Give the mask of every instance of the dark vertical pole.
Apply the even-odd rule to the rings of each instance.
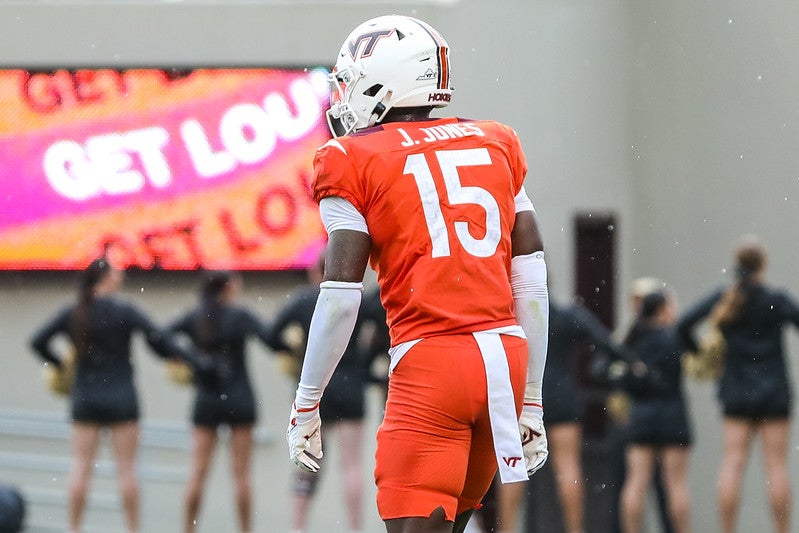
[[[583,430],[584,440],[583,461],[585,514],[584,523],[586,531],[613,532],[615,527],[614,504],[616,499],[612,460],[614,443],[605,409],[606,389],[592,380],[590,373],[591,353],[587,345],[579,349],[577,369],[584,407]],[[574,255],[575,296],[610,329],[615,327],[616,251],[615,239],[617,231],[615,215],[608,213],[580,213],[574,216]],[[525,531],[529,533],[560,533],[565,531],[551,461],[528,483],[528,510]],[[557,450],[550,451],[557,455]]]

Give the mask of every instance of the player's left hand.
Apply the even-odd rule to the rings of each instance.
[[[296,403],[293,403],[286,435],[289,451],[289,455],[293,463],[304,470],[314,473],[318,472],[320,468],[318,460],[323,457],[321,437],[321,421],[318,403],[311,408],[303,408],[297,409]]]
[[[525,404],[519,419],[519,425],[522,442],[523,453],[525,460],[528,475],[532,475],[544,465],[548,456],[548,446],[546,434],[543,421],[543,408],[536,405],[529,405]]]

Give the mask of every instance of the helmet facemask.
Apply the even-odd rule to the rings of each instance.
[[[374,84],[366,89],[360,94],[356,93],[363,84],[359,82],[364,79],[364,70],[353,64],[345,68],[341,69],[336,68],[328,77],[331,90],[331,104],[329,109],[326,113],[328,126],[335,137],[347,135],[356,130],[373,126],[383,118],[388,110],[385,103],[391,99],[392,91],[379,84]],[[353,100],[359,102],[360,109],[356,109],[356,104]]]

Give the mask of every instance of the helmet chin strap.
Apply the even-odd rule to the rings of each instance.
[[[389,102],[393,94],[393,90],[388,90],[386,94],[382,100],[376,104],[374,108],[370,117],[370,124],[376,124],[380,122],[384,117],[388,111],[388,109],[384,103]],[[371,120],[374,118],[374,121]]]

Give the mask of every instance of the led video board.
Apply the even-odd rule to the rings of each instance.
[[[177,70],[136,68],[59,70],[32,72],[21,69],[0,70],[0,270],[79,270],[104,252],[117,266],[150,269],[185,270],[198,269],[273,270],[302,268],[313,262],[326,240],[317,207],[308,194],[314,153],[330,137],[323,113],[329,102],[325,71],[318,69],[207,69]]]

